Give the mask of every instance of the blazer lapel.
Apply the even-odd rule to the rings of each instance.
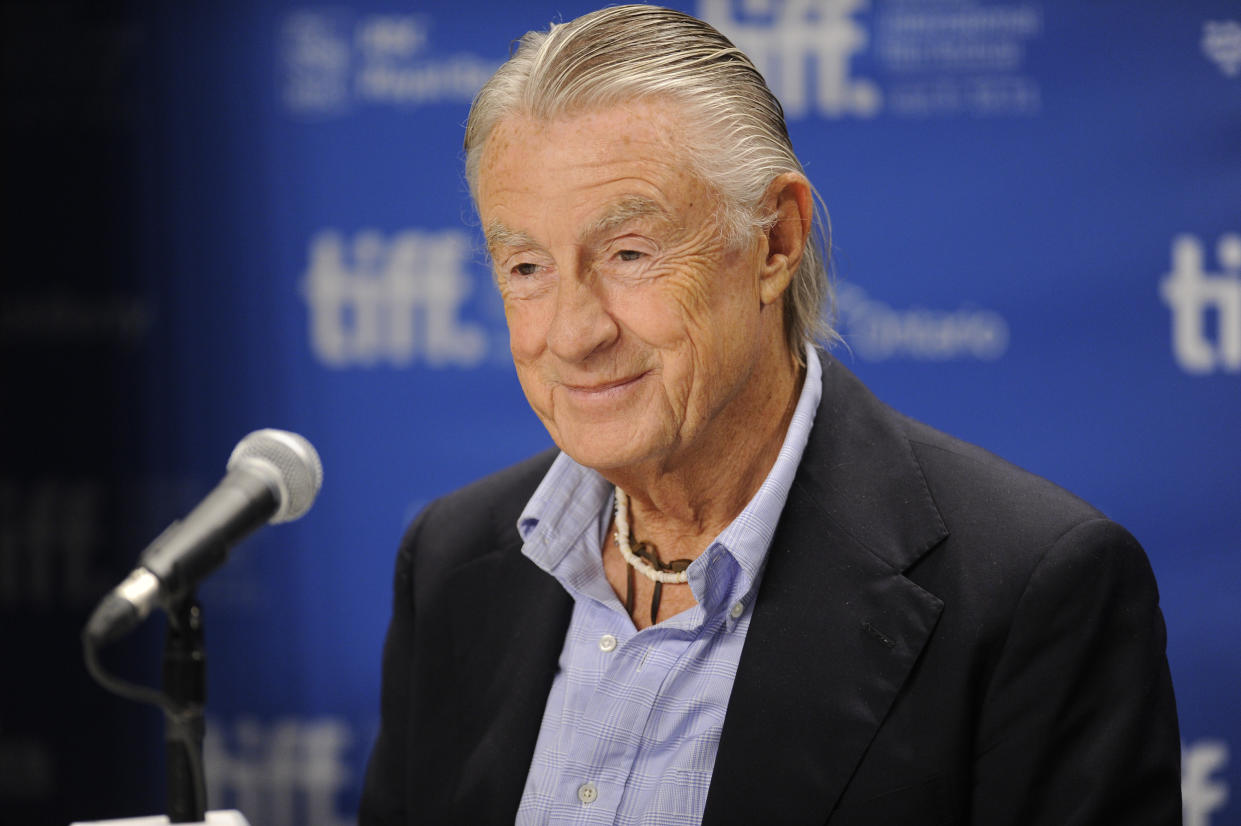
[[[823,822],[833,809],[936,625],[943,602],[906,578],[902,573],[947,535],[896,415],[876,400],[848,370],[824,355],[824,391],[810,440],[772,544],[726,716],[704,818],[706,824]]]
[[[470,813],[463,822],[498,822],[511,819],[517,809],[571,614],[572,601],[560,585],[520,553],[520,540],[515,537],[509,544],[454,570],[449,585],[454,611],[449,633],[453,639],[454,685],[461,687],[455,702],[464,750],[454,798],[457,813]],[[487,596],[480,610],[480,594]]]

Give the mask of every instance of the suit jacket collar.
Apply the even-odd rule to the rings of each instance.
[[[833,809],[936,624],[943,603],[902,574],[948,534],[897,415],[881,403],[842,365],[824,356],[824,392],[811,437],[774,539],[726,716],[703,823],[822,822]]]

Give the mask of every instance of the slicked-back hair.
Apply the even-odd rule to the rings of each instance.
[[[510,57],[476,95],[469,114],[464,142],[467,180],[477,204],[479,163],[491,131],[505,118],[519,116],[548,121],[635,101],[667,101],[683,118],[687,129],[682,147],[687,164],[720,196],[720,217],[724,230],[735,243],[773,225],[775,214],[763,214],[762,199],[773,179],[786,172],[805,173],[792,148],[781,106],[750,59],[709,24],[681,12],[648,5],[609,7],[522,37]],[[837,337],[828,320],[835,309],[828,271],[829,231],[817,192],[812,195],[813,223],[811,236],[784,299],[785,342],[800,362],[805,340],[828,342]]]

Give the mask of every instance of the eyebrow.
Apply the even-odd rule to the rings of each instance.
[[[642,196],[632,195],[621,198],[610,207],[601,216],[590,223],[581,234],[581,238],[595,237],[609,233],[637,218],[652,216],[667,218],[669,213],[662,205],[652,199]],[[540,248],[540,244],[526,232],[512,229],[496,219],[490,222],[485,231],[485,239],[488,250],[494,256],[495,250],[502,247],[515,248]]]
[[[539,246],[528,233],[511,229],[497,219],[493,219],[488,225],[485,231],[485,240],[489,252],[494,257],[495,250],[500,247],[535,247]]]

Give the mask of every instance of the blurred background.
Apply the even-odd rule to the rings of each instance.
[[[379,656],[390,605],[393,555],[404,525],[432,498],[550,444],[520,394],[460,168],[460,140],[470,98],[523,31],[591,11],[593,3],[345,2],[4,2],[4,255],[0,318],[0,824],[50,824],[165,812],[161,715],[111,696],[85,675],[77,635],[94,604],[132,568],[142,547],[214,486],[236,441],[260,426],[297,430],[318,446],[326,472],[320,500],[303,520],[253,536],[201,590],[208,650],[207,769],[212,808],[239,807],[256,826],[332,826],[352,822],[378,717]],[[795,145],[831,214],[845,363],[897,409],[990,449],[1079,493],[1128,527],[1145,545],[1160,583],[1183,735],[1186,823],[1241,824],[1241,160],[1241,4],[1231,0],[1136,3],[1126,0],[700,0],[676,5],[714,23],[757,61],[786,107]],[[107,667],[132,679],[157,681],[164,625],[159,615],[104,654]]]

